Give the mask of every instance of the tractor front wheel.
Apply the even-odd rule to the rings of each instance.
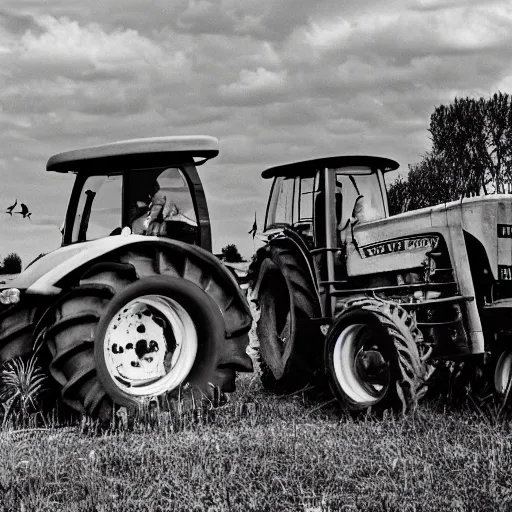
[[[426,391],[427,367],[418,350],[418,342],[422,339],[414,321],[403,308],[391,303],[376,301],[368,299],[349,307],[339,316],[328,333],[325,348],[325,364],[330,387],[336,398],[350,411],[360,411],[372,408],[375,412],[402,405],[403,410],[411,409]]]

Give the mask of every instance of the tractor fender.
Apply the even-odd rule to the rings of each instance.
[[[120,235],[64,246],[59,248],[39,258],[33,262],[20,274],[14,279],[8,282],[10,287],[26,290],[27,294],[48,295],[58,295],[62,290],[55,284],[75,269],[114,250],[146,239],[159,240],[158,237],[146,237],[142,235],[134,235],[124,236]]]
[[[235,278],[214,255],[199,247],[175,240],[163,237],[138,235],[119,235],[62,247],[42,257],[29,266],[26,270],[15,279],[9,282],[9,287],[18,288],[25,291],[26,295],[51,296],[59,295],[73,280],[74,276],[80,276],[88,266],[103,259],[111,253],[123,248],[129,251],[133,249],[142,249],[149,247],[159,247],[167,249],[169,253],[180,254],[187,258],[192,258],[217,279],[225,290],[233,299],[233,303],[242,314],[245,319],[238,332],[250,329],[252,318],[247,301]]]
[[[275,264],[270,258],[266,258],[261,264],[258,274],[257,279],[253,287],[252,296],[257,300],[259,296],[260,290],[261,285],[265,278],[267,274],[273,271],[277,270],[277,266]]]
[[[303,241],[292,230],[285,230],[283,236],[279,236],[271,240],[269,246],[279,249],[288,249],[294,252],[300,262],[304,265],[304,269],[312,286],[312,290],[321,309],[322,307],[322,302],[318,288],[318,284],[313,262],[309,253]]]
[[[58,295],[62,290],[58,285],[60,281],[75,271],[95,260],[102,257],[115,250],[132,246],[149,245],[162,245],[183,252],[191,252],[203,260],[208,262],[216,268],[219,273],[223,273],[233,286],[234,290],[239,290],[235,278],[226,270],[218,259],[204,249],[179,241],[162,237],[139,235],[118,235],[63,247],[46,255],[34,263],[15,279],[9,282],[10,287],[25,289],[27,294],[50,295]]]
[[[257,275],[252,288],[252,294],[253,300],[259,300],[260,288],[268,273],[279,270],[277,265],[271,258],[272,248],[279,249],[287,249],[292,250],[302,264],[305,272],[312,285],[312,292],[315,296],[317,303],[321,306],[322,302],[319,294],[316,277],[314,269],[305,249],[294,237],[290,237],[287,233],[271,240],[269,244],[263,248],[259,249],[259,257],[260,261],[257,269],[253,269],[252,273]]]
[[[73,254],[66,250],[61,252],[67,257],[29,285],[26,290],[26,294],[49,295],[55,295],[72,286],[90,266],[107,259],[117,260],[120,248],[128,252],[137,252],[155,249],[163,250],[170,255],[175,255],[177,261],[185,262],[185,266],[192,265],[192,270],[199,267],[204,275],[210,275],[224,291],[222,300],[229,298],[228,302],[221,307],[231,311],[235,308],[238,319],[235,323],[234,330],[226,325],[226,334],[228,338],[239,336],[249,331],[252,324],[252,317],[248,303],[235,278],[214,255],[199,247],[171,239],[161,237],[138,235],[120,235],[76,245],[81,245],[81,250]],[[33,265],[34,269],[30,275],[37,275],[35,269],[48,266],[43,257]],[[58,249],[52,257],[53,262],[57,262],[57,255],[62,251]],[[202,277],[197,275],[197,284],[201,287]],[[214,291],[212,299],[217,302],[217,298]],[[212,293],[207,289],[203,289],[208,294]],[[31,271],[32,266],[26,270]],[[113,258],[108,258],[111,253]],[[11,281],[10,286],[15,286]]]

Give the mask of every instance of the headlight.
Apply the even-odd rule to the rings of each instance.
[[[0,292],[0,303],[3,304],[14,304],[19,302],[20,300],[20,290],[16,288],[9,288],[11,289],[6,289]]]

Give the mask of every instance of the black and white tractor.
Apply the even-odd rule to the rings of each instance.
[[[211,397],[219,392],[234,391],[236,371],[252,371],[252,363],[246,352],[252,319],[247,302],[232,275],[211,252],[211,232],[207,203],[197,168],[219,153],[218,139],[206,136],[188,136],[138,139],[65,152],[51,157],[47,164],[47,171],[74,173],[76,177],[62,230],[62,247],[34,261],[15,279],[0,286],[0,362],[28,356],[37,350],[56,389],[60,389],[64,401],[78,411],[102,420],[108,420],[118,406],[133,407],[155,397],[176,397],[185,388],[198,390],[201,396]]]
[[[467,376],[479,376],[480,383],[485,380],[494,393],[504,398],[509,396],[512,371],[512,329],[508,319],[512,308],[512,195],[499,195],[468,198],[394,216],[389,215],[384,174],[398,168],[398,163],[390,159],[370,156],[338,156],[282,165],[265,170],[262,177],[274,180],[268,203],[264,233],[268,242],[258,253],[252,269],[255,296],[260,308],[258,328],[263,385],[276,392],[294,391],[326,377],[334,394],[349,410],[384,409],[392,405],[413,406],[424,394],[434,367],[465,366]]]

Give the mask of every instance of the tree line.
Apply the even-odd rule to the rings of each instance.
[[[432,147],[417,164],[409,165],[408,177],[401,176],[387,188],[390,213],[394,214],[435,205],[441,203],[478,195],[512,193],[512,97],[508,94],[499,92],[488,98],[457,98],[447,106],[443,105],[436,107],[430,118],[429,132],[431,137]]]
[[[0,274],[16,274],[22,272],[22,261],[20,256],[16,253],[11,253],[4,257],[2,262],[0,265]]]

